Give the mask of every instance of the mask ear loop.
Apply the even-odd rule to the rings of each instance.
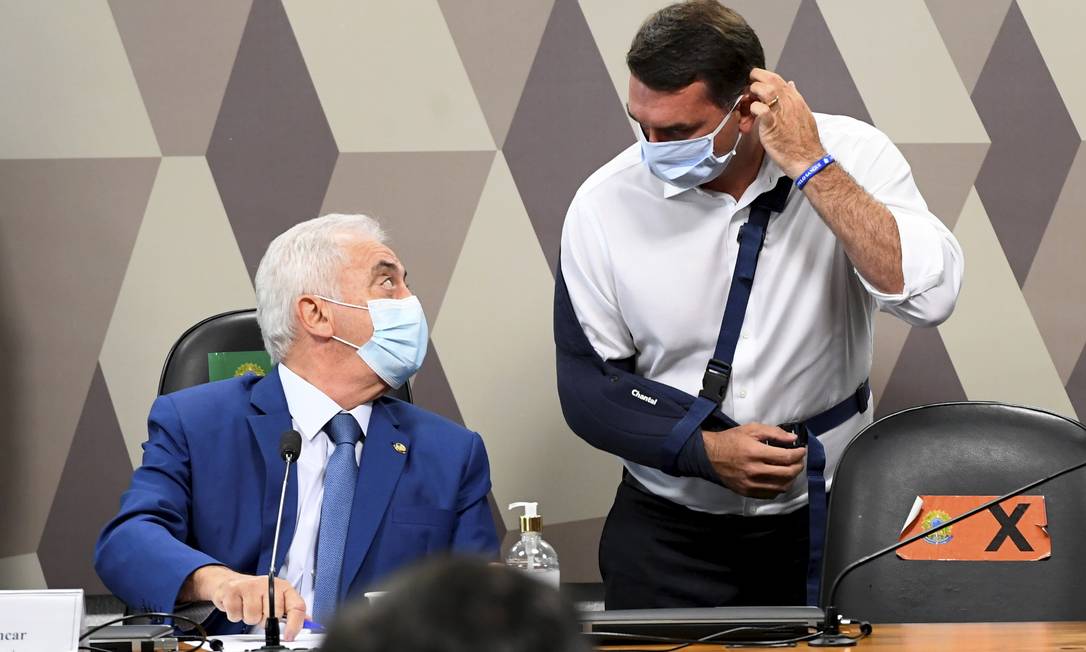
[[[333,299],[320,295],[315,294],[315,296],[321,299],[337,305],[365,310],[369,311],[369,307],[360,305],[348,303]]]
[[[344,302],[329,298],[322,295],[313,295],[321,299],[337,305],[370,311],[368,307]],[[361,347],[332,334],[331,338],[348,346],[358,351]]]
[[[728,122],[739,105],[745,94],[741,94],[736,100],[733,105],[725,115],[714,131],[707,135],[715,138]]]
[[[732,107],[727,113],[714,131],[707,135],[714,139],[724,127],[730,119],[746,94],[741,94],[736,100]],[[742,139],[743,133],[739,132],[738,136],[731,150],[720,155],[719,156],[711,152],[711,155],[717,163],[721,163],[736,154],[738,146]]]
[[[356,351],[361,349],[362,346],[356,345],[337,336],[333,335],[332,334],[331,339],[332,339],[342,343],[356,350]]]

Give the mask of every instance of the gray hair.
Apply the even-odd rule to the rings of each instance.
[[[256,312],[265,347],[274,364],[284,359],[295,339],[296,329],[295,303],[301,294],[318,294],[338,299],[338,275],[347,259],[342,246],[345,240],[369,240],[386,243],[386,234],[375,219],[366,215],[329,214],[299,223],[277,237],[271,242],[258,267],[255,278]]]

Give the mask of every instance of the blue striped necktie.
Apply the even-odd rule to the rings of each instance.
[[[364,435],[356,419],[349,413],[339,413],[329,421],[324,430],[335,446],[326,468],[317,548],[313,613],[316,622],[324,624],[330,623],[336,609],[346,538],[348,531],[358,470],[355,455],[355,445]]]

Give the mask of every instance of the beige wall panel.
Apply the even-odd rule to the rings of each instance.
[[[659,9],[672,3],[667,0],[629,0],[621,2],[610,0],[580,0],[581,9],[620,99],[625,104],[628,94],[629,73],[625,61],[625,57],[635,33],[647,17]]]
[[[949,53],[923,0],[900,0],[893,2],[871,2],[867,0],[821,0],[818,5],[876,126],[898,143],[988,143],[988,137],[964,87]]]
[[[456,43],[459,53],[496,142],[499,146],[504,143],[519,103],[520,98],[553,7],[554,0],[520,0],[514,3],[507,0],[442,0],[441,5],[446,23]]]
[[[1046,409],[1074,419],[1075,413],[1016,280],[1005,257],[979,197],[974,190],[969,196],[954,232],[964,252],[967,267],[955,314],[938,328],[962,386],[970,400],[998,400]]]
[[[47,588],[43,572],[37,555],[33,553],[0,558],[0,590],[20,590],[43,589]]]
[[[1080,146],[1042,240],[1023,288],[1024,294],[1062,380],[1066,385],[1086,344],[1086,237],[1086,147]]]
[[[1086,41],[1081,33],[1086,20],[1086,2],[1079,0],[1018,0],[1018,4],[1081,138],[1086,139],[1086,75],[1083,71],[1083,64],[1086,59]]]
[[[159,165],[159,158],[125,159],[0,160],[0,305],[5,307],[0,323],[0,413],[4,414],[6,428],[0,431],[0,444],[13,461],[0,477],[0,522],[11,526],[0,530],[0,557],[32,552],[38,546],[78,423],[127,264]]]
[[[938,217],[949,229],[953,229],[967,197],[972,188],[989,148],[987,143],[934,143],[915,144],[899,144],[899,149],[908,161],[916,184],[932,213]]]
[[[9,0],[0,5],[0,80],[4,80],[0,113],[0,159],[159,156],[158,144],[106,0],[32,2]]]
[[[890,378],[910,332],[910,326],[898,318],[883,312],[876,312],[874,330],[875,334],[872,367],[870,375],[870,383],[876,404],[883,394],[889,382]]]
[[[340,152],[485,150],[494,148],[494,142],[455,45],[436,0],[409,0],[379,3],[344,0],[316,3],[300,0],[287,0],[284,4]]]
[[[234,64],[240,40],[251,6],[251,0],[198,0],[194,2],[148,2],[144,0],[110,0],[113,15],[161,149],[164,155],[204,155],[222,102],[226,85]]]
[[[974,88],[1013,0],[927,0],[926,5],[936,23],[943,40],[955,64],[967,92],[971,94]]]
[[[516,500],[537,500],[545,520],[552,524],[604,516],[609,509],[620,474],[620,463],[612,456],[592,448],[567,429],[557,399],[552,322],[553,279],[520,199],[503,155],[496,158],[446,296],[440,320],[432,336],[466,425],[483,434],[490,457],[494,496],[501,508]],[[504,511],[505,523],[509,528],[516,527],[516,514]]]
[[[727,0],[723,3],[735,10],[753,27],[763,47],[767,68],[771,70],[775,69],[800,6],[802,0]]]
[[[150,406],[156,395],[159,375],[167,353],[180,334],[201,319],[226,310],[255,306],[252,284],[204,157],[165,157],[162,161],[100,354],[100,363],[133,466],[138,466],[142,458],[141,444],[147,439],[146,422]]]

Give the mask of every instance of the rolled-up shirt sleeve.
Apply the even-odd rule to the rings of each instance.
[[[930,212],[914,181],[909,164],[893,143],[881,133],[876,131],[868,150],[874,154],[850,172],[873,197],[888,208],[895,220],[899,232],[904,286],[901,293],[891,294],[879,291],[856,270],[857,276],[880,310],[892,314],[910,324],[918,326],[934,326],[946,320],[953,312],[961,286],[964,269],[964,256],[958,241],[940,220]]]

